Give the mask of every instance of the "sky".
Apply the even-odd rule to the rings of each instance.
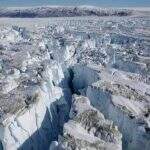
[[[78,5],[90,5],[104,7],[146,7],[150,7],[150,0],[0,0],[0,7],[11,6],[34,6],[51,5],[65,5],[69,6]]]

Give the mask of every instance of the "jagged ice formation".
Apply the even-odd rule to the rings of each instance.
[[[0,9],[0,17],[46,17],[40,15],[42,11],[50,17],[59,17],[57,18],[45,18],[38,23],[39,18],[28,20],[20,19],[16,18],[12,24],[8,21],[12,18],[0,18],[0,137],[1,145],[0,149],[9,150],[49,150],[72,150],[76,149],[97,150],[109,149],[120,150],[149,150],[150,144],[150,38],[150,22],[149,11],[115,10],[104,10],[96,8],[89,8],[81,7],[77,8],[71,7],[66,8],[62,7],[57,11],[59,7],[50,8],[44,7],[45,8]],[[32,21],[32,26],[28,25],[28,21]],[[70,18],[67,16],[75,16]]]

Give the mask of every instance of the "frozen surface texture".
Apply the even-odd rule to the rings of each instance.
[[[0,149],[9,150],[84,150],[149,150],[150,146],[150,10],[107,9],[103,9],[88,7],[43,7],[41,8],[0,8]]]
[[[89,150],[91,149],[95,150],[102,149],[111,150],[109,149],[116,150],[121,150],[122,148],[121,135],[118,130],[116,126],[114,126],[112,122],[107,120],[105,120],[104,116],[100,112],[90,105],[90,101],[87,97],[79,96],[74,95],[72,101],[72,105],[70,113],[70,121],[64,124],[64,128],[63,137],[59,137],[57,149],[68,149],[66,150],[73,149],[85,149]]]

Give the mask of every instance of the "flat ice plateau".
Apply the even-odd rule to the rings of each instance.
[[[129,9],[113,8],[109,9],[81,6],[83,7],[52,7],[18,8],[0,8],[0,150],[150,150],[150,9]]]

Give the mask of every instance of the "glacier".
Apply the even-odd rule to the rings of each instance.
[[[76,150],[80,149],[91,150],[149,150],[150,144],[150,39],[150,23],[149,10],[123,9],[107,9],[94,7],[83,7],[54,7],[6,8],[0,9],[0,145],[0,149],[6,150]]]

